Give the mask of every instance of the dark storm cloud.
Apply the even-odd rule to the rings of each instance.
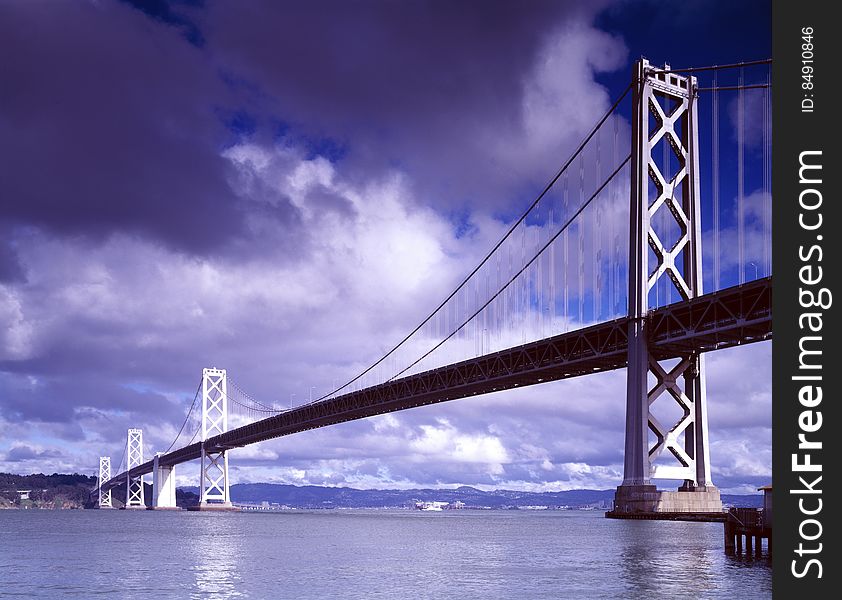
[[[538,84],[528,107],[523,103],[530,70],[545,63],[574,91],[597,70],[616,67],[621,44],[588,27],[596,7],[571,2],[487,3],[414,2],[211,3],[201,6],[137,3],[138,8],[116,2],[3,5],[0,34],[8,59],[2,66],[3,89],[0,93],[0,178],[3,182],[3,219],[16,224],[32,224],[62,235],[84,235],[98,240],[117,230],[144,236],[188,252],[242,255],[242,240],[255,237],[246,223],[256,207],[231,187],[236,175],[219,151],[245,137],[271,144],[279,141],[303,147],[309,155],[349,162],[348,176],[363,181],[379,170],[398,167],[410,174],[426,201],[450,209],[461,204],[495,206],[522,185],[521,177],[550,174],[600,103],[584,103],[580,116],[558,113],[571,137],[526,149],[523,120],[548,91]],[[258,216],[295,230],[294,207],[275,201],[272,211]],[[0,251],[0,265],[9,277],[20,277],[13,260]],[[571,40],[569,49],[546,49],[546,44],[560,33]]]
[[[530,71],[543,62],[542,52],[555,33],[582,37],[584,60],[570,47],[567,64],[557,64],[557,77],[576,89],[582,73],[567,71],[567,67],[599,70],[612,66],[618,45],[595,43],[596,32],[587,28],[587,21],[602,3],[543,1],[524,3],[496,2],[483,3],[430,1],[386,2],[339,2],[323,1],[290,3],[252,2],[236,4],[213,2],[196,16],[208,42],[208,51],[224,70],[253,85],[252,107],[256,112],[285,121],[287,136],[306,135],[343,150],[337,154],[365,175],[370,168],[396,165],[412,174],[426,201],[450,209],[466,202],[472,205],[498,203],[516,188],[521,177],[538,172],[545,179],[563,158],[559,146],[546,148],[554,154],[533,156],[534,152],[505,146],[519,143],[525,108],[522,95]],[[505,160],[521,151],[523,159]],[[564,124],[577,127],[576,118]],[[538,164],[522,164],[535,157]],[[554,118],[565,119],[562,110]]]
[[[115,230],[126,230],[161,240],[171,246],[198,252],[219,243],[215,236],[207,234],[224,223],[229,233],[238,233],[242,218],[226,180],[226,163],[217,152],[227,133],[214,112],[214,105],[224,101],[225,88],[199,50],[185,41],[176,28],[155,22],[130,7],[115,3],[57,3],[17,2],[0,6],[0,37],[4,52],[0,98],[0,176],[4,219],[17,223],[33,224],[64,235],[104,236]]]
[[[110,378],[86,374],[71,378],[43,379],[24,378],[4,373],[0,378],[0,394],[3,398],[3,415],[6,420],[17,423],[38,421],[54,423],[68,423],[74,421],[79,415],[77,407],[87,407],[119,413],[154,414],[168,421],[175,422],[184,419],[181,406],[175,406],[161,394],[114,383]]]
[[[62,456],[61,452],[53,449],[39,450],[26,445],[16,445],[7,452],[4,458],[0,459],[6,462],[18,462],[32,460],[38,460],[48,458],[58,458]]]

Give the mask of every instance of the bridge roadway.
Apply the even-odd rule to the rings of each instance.
[[[217,452],[329,425],[436,403],[626,367],[629,319],[625,317],[526,344],[298,407],[208,439],[203,443],[208,451]],[[649,340],[656,358],[661,360],[766,340],[772,338],[772,278],[768,277],[652,310],[645,317]],[[201,458],[201,441],[159,456],[160,465],[173,465]],[[127,473],[123,472],[106,482],[102,489],[109,489],[126,484]],[[132,477],[153,472],[152,460],[131,469]]]

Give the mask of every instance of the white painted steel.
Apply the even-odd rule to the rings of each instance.
[[[129,429],[127,439],[127,474],[128,472],[127,483],[126,508],[140,507],[145,509],[144,490],[144,476],[142,475],[132,477],[130,474],[132,469],[142,464],[143,460],[142,429]]]
[[[98,504],[99,508],[112,508],[112,489],[103,490],[101,486],[105,482],[109,481],[111,478],[111,470],[110,457],[104,456],[99,458],[98,491]]]
[[[669,370],[650,355],[645,318],[650,309],[649,292],[665,277],[684,301],[702,295],[701,212],[700,208],[696,79],[669,72],[669,67],[655,71],[644,58],[636,64],[634,91],[629,279],[629,343],[624,486],[649,485],[651,479],[684,479],[686,488],[711,486],[709,458],[704,362],[698,353],[683,357]],[[678,240],[670,244],[661,239],[653,226],[653,216],[666,209],[674,220],[679,232]],[[663,397],[672,399],[682,411],[675,423],[663,423],[652,413],[652,405]],[[658,143],[668,143],[679,164],[675,174],[663,173],[653,153]],[[655,442],[650,448],[648,431],[655,433]],[[654,186],[654,200],[649,204],[650,185]],[[655,377],[655,386],[649,389],[649,374]],[[649,249],[655,257],[654,264],[649,264]],[[657,461],[662,457],[672,457],[670,462]],[[655,119],[650,132],[649,114]]]
[[[228,428],[227,415],[227,375],[225,369],[207,368],[203,370],[202,395],[202,442],[211,437],[227,432]],[[226,451],[216,452],[207,452],[202,446],[201,459],[200,505],[219,504],[230,504],[228,469],[228,459]]]

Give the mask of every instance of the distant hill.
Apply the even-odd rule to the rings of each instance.
[[[576,490],[538,493],[507,490],[484,491],[467,486],[450,489],[366,490],[344,487],[300,486],[262,483],[232,485],[230,492],[233,503],[258,504],[263,502],[304,509],[359,508],[390,508],[411,507],[418,501],[461,502],[468,508],[502,509],[535,506],[579,508],[583,507],[610,508],[615,490]],[[17,475],[0,473],[0,508],[80,508],[90,505],[90,492],[96,487],[96,478],[77,474]],[[723,504],[741,507],[762,507],[762,495],[722,495]],[[184,487],[177,490],[177,505],[188,506],[198,503],[198,487]],[[126,494],[124,490],[115,490],[113,497],[114,507],[121,507]],[[151,504],[152,487],[147,481],[144,492],[147,506]],[[21,501],[17,490],[31,490],[29,500]]]
[[[58,474],[46,475],[42,474],[20,475],[0,473],[0,507],[10,508],[14,507],[31,508],[81,508],[88,502],[91,490],[96,486],[96,478],[78,474]],[[21,500],[18,490],[29,490],[29,500]]]
[[[96,485],[96,477],[76,474],[51,474],[20,475],[0,473],[0,508],[76,509],[81,508],[93,508],[95,499],[90,496]],[[198,495],[180,489],[176,491],[177,506],[185,507],[198,504]],[[112,491],[112,505],[116,508],[122,507],[126,492],[124,486]],[[144,488],[146,506],[152,505],[152,485],[146,481]],[[22,500],[18,490],[29,490],[28,499]]]
[[[483,491],[466,485],[454,489],[366,490],[344,487],[301,486],[261,483],[248,484],[236,484],[230,487],[232,502],[246,504],[258,504],[265,502],[297,508],[316,509],[343,508],[395,508],[413,506],[417,501],[463,502],[466,507],[499,509],[535,506],[580,508],[584,507],[609,508],[614,498],[614,490],[577,490],[538,493],[505,490]],[[762,495],[722,495],[723,502],[732,506],[749,507],[762,507]],[[198,487],[180,488],[198,494]]]

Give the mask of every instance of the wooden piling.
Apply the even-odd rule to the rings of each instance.
[[[767,555],[771,557],[772,551],[771,528],[763,519],[763,514],[761,510],[750,508],[731,508],[724,524],[724,540],[725,552],[730,555],[743,553],[743,540],[745,536],[745,555],[758,557],[762,556],[762,539],[767,539]]]

